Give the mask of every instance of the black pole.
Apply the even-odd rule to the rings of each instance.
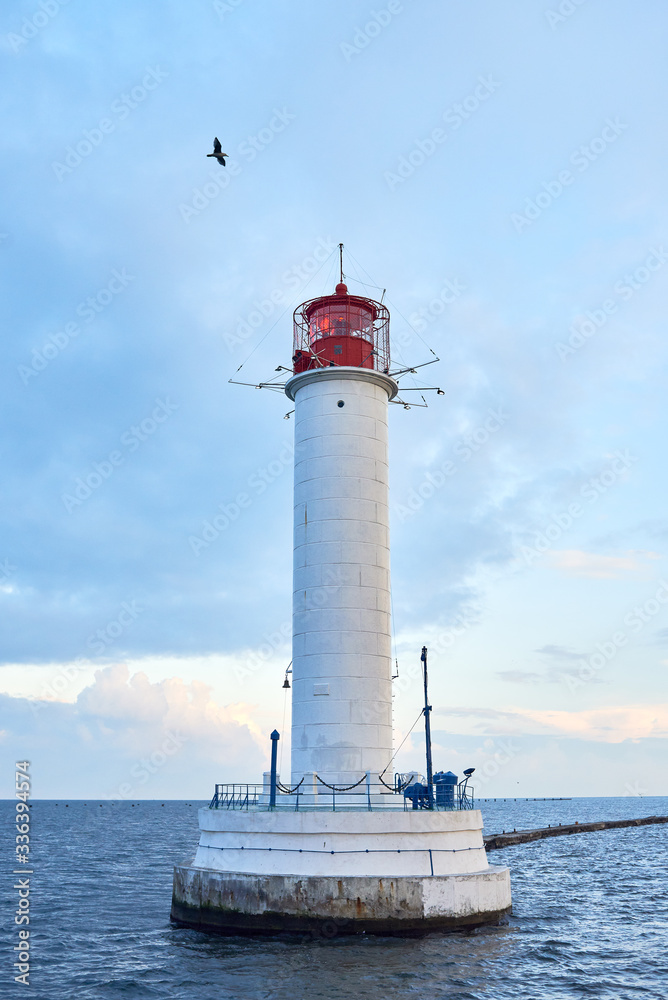
[[[276,802],[277,765],[277,748],[280,735],[276,729],[271,734],[270,738],[272,742],[271,757],[270,795],[270,802],[269,804],[271,809],[275,808]]]
[[[427,781],[427,785],[429,809],[433,809],[433,791],[432,752],[430,722],[430,713],[433,707],[429,704],[428,693],[427,646],[422,646],[421,660],[423,665],[425,708],[424,706],[425,725],[426,753]]]

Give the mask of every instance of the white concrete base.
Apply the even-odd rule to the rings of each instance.
[[[339,811],[323,810],[285,811],[252,810],[242,811],[204,808],[199,811],[200,842],[194,861],[195,867],[222,872],[308,876],[415,876],[464,874],[483,871],[488,867],[482,836],[482,817],[479,810],[445,812],[421,810]]]
[[[310,931],[330,937],[337,933],[418,934],[495,922],[511,908],[509,869],[489,866],[482,839],[481,811],[309,811],[297,812],[257,810],[240,811],[203,808],[199,814],[201,837],[195,860],[175,868],[172,919],[179,924],[217,933],[273,933]]]
[[[338,934],[367,934],[416,936],[438,931],[461,930],[497,921],[511,909],[509,870],[489,866],[485,871],[463,875],[389,878],[258,875],[212,871],[189,865],[175,867],[171,920],[178,924],[211,933],[228,934],[282,934],[306,933],[330,938]]]

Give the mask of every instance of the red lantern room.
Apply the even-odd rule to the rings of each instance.
[[[293,361],[295,373],[317,368],[342,366],[374,369],[385,373],[389,373],[389,311],[385,306],[374,300],[349,294],[347,287],[342,280],[336,287],[334,294],[311,299],[298,307],[294,314],[294,340]]]

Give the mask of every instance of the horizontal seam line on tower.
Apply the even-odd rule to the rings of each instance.
[[[362,517],[342,516],[340,517],[310,517],[307,523],[302,520],[298,521],[295,527],[299,527],[303,525],[306,528],[314,523],[331,522],[342,522],[361,523],[379,525],[379,522],[370,518]],[[369,503],[379,504],[389,510],[389,505],[383,504],[376,501],[366,501]],[[380,524],[384,528],[389,527],[389,525]],[[297,514],[301,514],[300,510]],[[309,501],[312,503],[315,501]]]
[[[274,851],[297,853],[310,853],[330,855],[335,854],[359,854],[382,853],[427,853],[431,851],[435,853],[457,853],[478,850],[485,850],[484,844],[479,847],[470,847],[454,849],[438,848],[411,848],[348,850],[327,850],[287,848],[277,847],[273,848],[267,847],[226,847],[208,844],[201,844],[197,846],[207,849],[230,850],[265,851],[269,852]],[[455,874],[479,874],[477,873],[452,873]],[[380,809],[374,811],[382,813]],[[245,810],[233,810],[239,812]],[[209,831],[215,833],[219,831]]]
[[[306,632],[300,630],[293,632],[293,638],[300,635],[327,634],[341,634],[342,630],[344,633],[351,633],[355,635],[380,635],[387,636],[391,633],[379,633],[374,629],[347,629],[343,630],[336,628],[331,629],[317,628],[314,633],[310,631]],[[388,660],[392,658],[387,653],[387,655]],[[381,612],[384,614],[389,614],[389,612]]]

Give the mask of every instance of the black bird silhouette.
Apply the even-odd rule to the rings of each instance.
[[[218,163],[222,166],[226,166],[225,156],[226,158],[230,155],[223,152],[221,144],[218,138],[216,137],[213,144],[214,152],[207,154],[208,157],[212,157],[216,158]]]

